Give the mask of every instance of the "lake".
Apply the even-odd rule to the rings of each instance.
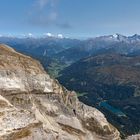
[[[114,107],[109,104],[105,101],[102,102],[101,101],[99,105],[104,108],[111,112],[112,113],[120,117],[123,117],[121,116],[126,117],[126,116],[121,110]]]

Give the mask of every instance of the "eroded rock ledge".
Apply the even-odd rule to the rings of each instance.
[[[120,136],[119,132],[111,125],[107,121],[103,114],[96,109],[83,104],[77,98],[75,92],[69,91],[59,84],[57,80],[51,79],[49,75],[45,72],[43,68],[39,62],[27,56],[18,53],[9,47],[4,45],[0,45],[0,125],[0,140],[20,140],[18,139],[27,140],[119,140]]]

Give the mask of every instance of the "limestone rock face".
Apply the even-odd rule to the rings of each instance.
[[[103,114],[96,109],[83,104],[78,99],[75,92],[69,91],[59,84],[57,80],[51,79],[49,75],[45,72],[43,68],[39,62],[27,56],[18,53],[9,47],[5,45],[0,45],[0,140],[64,140],[119,140],[120,136],[119,132],[111,125],[107,121]]]
[[[138,135],[133,135],[128,137],[126,140],[140,140],[140,134],[136,134]]]

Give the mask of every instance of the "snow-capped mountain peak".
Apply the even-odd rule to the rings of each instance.
[[[115,38],[118,38],[119,35],[117,34],[111,35]]]

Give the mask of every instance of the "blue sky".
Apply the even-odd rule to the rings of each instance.
[[[140,35],[140,0],[0,0],[0,35],[19,35],[31,33],[35,35],[41,35],[48,32],[55,34],[61,33],[65,36],[72,37],[89,37],[110,34],[118,33],[126,35],[131,35],[136,33]]]

